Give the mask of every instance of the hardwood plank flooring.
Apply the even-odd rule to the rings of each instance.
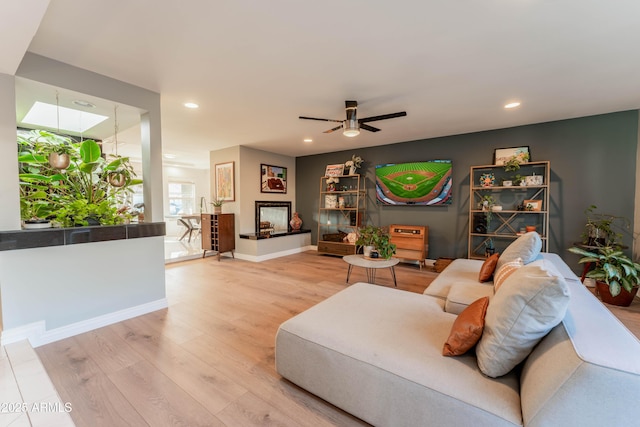
[[[36,349],[62,400],[73,405],[71,416],[77,426],[177,426],[204,425],[247,426],[266,425],[289,426],[362,426],[366,424],[283,379],[276,373],[274,363],[275,332],[282,322],[349,286],[346,282],[347,265],[338,257],[324,256],[312,251],[260,263],[226,259],[219,262],[214,257],[166,265],[166,283],[169,308],[40,347]],[[421,293],[436,275],[427,269],[421,270],[415,265],[400,264],[396,269],[398,289]],[[634,334],[640,337],[640,301],[636,300],[630,308],[609,307]],[[375,281],[381,286],[393,287],[390,271],[380,270]],[[353,267],[350,282],[366,281],[365,270]]]
[[[265,425],[288,426],[362,426],[367,424],[281,378],[275,371],[275,333],[281,323],[350,285],[345,283],[347,266],[339,257],[324,256],[312,251],[260,263],[253,263],[241,260],[207,258],[166,265],[166,283],[169,308],[40,347],[36,350],[63,400],[72,403],[71,417],[77,426],[140,426],[207,425],[246,426]],[[398,288],[421,293],[437,274],[413,265],[401,264],[396,269]],[[377,285],[393,287],[390,271],[381,269],[376,276]],[[354,268],[349,282],[367,281],[364,269]]]

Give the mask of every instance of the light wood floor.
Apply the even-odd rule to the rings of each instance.
[[[40,347],[36,349],[62,400],[72,404],[72,417],[77,426],[175,426],[210,425],[243,426],[266,425],[293,426],[361,426],[366,424],[280,378],[274,367],[274,341],[277,328],[284,321],[346,287],[347,264],[339,258],[319,255],[314,251],[260,263],[252,263],[240,260],[210,258],[169,265],[165,268],[169,308]],[[398,265],[396,269],[398,288],[421,293],[436,275],[413,265]],[[393,286],[389,270],[378,270],[376,282],[382,286]],[[366,281],[365,271],[354,266],[350,282]]]
[[[266,425],[293,426],[361,426],[366,424],[280,378],[274,368],[274,339],[277,328],[283,321],[345,288],[347,266],[340,258],[323,256],[309,252],[260,263],[252,263],[239,260],[209,258],[166,266],[167,295],[170,308],[57,342],[36,349],[62,400],[72,404],[72,417],[77,426],[177,426],[210,425],[243,426]],[[396,266],[399,288],[421,293],[436,274],[410,265]],[[640,303],[637,299],[630,308],[610,308],[635,335],[640,337]],[[379,270],[376,282],[382,286],[392,286],[389,270]],[[364,270],[354,267],[350,282],[366,281]]]

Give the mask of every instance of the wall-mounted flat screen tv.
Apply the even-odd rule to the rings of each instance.
[[[451,173],[452,165],[451,160],[432,160],[432,161],[392,164],[376,165],[376,196],[379,204],[388,205],[422,205],[435,206],[452,204],[452,184]]]

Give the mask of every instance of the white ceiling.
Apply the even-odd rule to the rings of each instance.
[[[184,163],[206,164],[208,151],[240,144],[293,156],[320,153],[640,108],[640,4],[637,0],[599,1],[504,0],[410,1],[351,0],[312,2],[288,0],[179,1],[138,0],[118,3],[96,0],[54,0],[49,5],[37,27],[29,51],[161,93],[163,145],[165,152],[175,152]],[[359,118],[407,110],[407,117],[371,123],[383,130],[374,134],[365,131],[353,139],[339,133],[323,134],[333,123],[298,120],[298,115],[344,119],[344,100],[359,101]],[[34,4],[41,5],[47,0],[27,0],[18,13],[4,1],[0,11],[29,16]],[[0,62],[0,71],[13,66],[16,52]],[[504,110],[502,105],[516,99],[523,103],[518,109]],[[198,110],[187,110],[182,104],[190,100],[201,105]],[[0,39],[16,38],[1,26]],[[19,35],[22,42],[29,37],[29,28]],[[303,138],[313,138],[312,144],[303,143]]]

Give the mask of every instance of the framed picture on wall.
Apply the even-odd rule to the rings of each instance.
[[[344,171],[344,164],[334,164],[330,165],[327,165],[326,168],[325,172],[325,176],[342,176]]]
[[[518,163],[526,163],[527,161],[531,161],[531,156],[529,146],[521,146],[523,147],[500,148],[494,150],[494,160],[493,164],[499,166],[503,165],[510,160],[515,157],[518,161]]]
[[[217,200],[230,201],[235,201],[235,193],[234,170],[234,162],[228,162],[226,163],[215,164],[215,184],[216,192],[215,196]]]
[[[261,193],[281,193],[286,194],[287,190],[287,168],[283,167],[264,164],[261,164]]]

